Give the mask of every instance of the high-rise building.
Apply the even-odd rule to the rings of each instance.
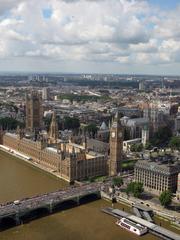
[[[45,87],[44,89],[43,87],[42,94],[42,99],[45,100],[49,100],[49,88]]]
[[[143,80],[142,79],[139,83],[139,90],[144,91],[145,89],[145,84]]]
[[[112,176],[117,175],[120,171],[121,173],[121,168],[123,149],[123,128],[121,124],[120,119],[118,112],[117,112],[113,121],[110,131],[110,150],[109,169],[109,175]]]
[[[42,100],[41,95],[37,92],[34,91],[30,93],[32,94],[27,94],[26,97],[26,129],[30,131],[34,131],[36,129],[40,129],[42,126]]]
[[[150,135],[152,136],[155,132],[157,132],[160,127],[166,126],[166,124],[164,120],[165,113],[164,115],[163,111],[157,106],[159,105],[152,103],[148,103],[144,109],[143,112],[143,116],[144,118],[149,120]]]

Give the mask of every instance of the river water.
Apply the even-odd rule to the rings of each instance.
[[[101,212],[100,209],[106,206],[112,206],[109,202],[103,200],[99,200],[93,202],[60,212],[31,222],[26,224],[9,229],[0,233],[0,239],[3,240],[77,240],[114,240],[118,239],[123,240],[134,240],[139,238],[133,234],[121,229],[115,225],[115,219],[112,217]],[[59,180],[41,171],[26,164],[7,154],[0,151],[0,203],[19,199],[30,196],[55,190],[66,187],[67,183]],[[148,234],[141,237],[142,240],[155,240],[160,239],[152,235]],[[122,206],[126,211],[126,207],[116,203],[115,207],[122,209]],[[167,225],[167,223],[161,221],[161,225]]]

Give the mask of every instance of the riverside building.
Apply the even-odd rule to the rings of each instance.
[[[89,150],[86,137],[84,136],[80,144],[76,144],[71,137],[68,141],[59,138],[58,126],[55,112],[53,112],[52,119],[48,133],[45,131],[41,131],[42,125],[42,102],[41,97],[37,92],[33,92],[26,96],[26,129],[17,128],[17,132],[5,132],[0,135],[0,143],[9,148],[11,152],[15,151],[25,155],[34,162],[38,163],[45,166],[51,171],[57,172],[60,177],[70,182],[77,180],[83,180],[97,176],[112,175],[110,176],[116,175],[121,171],[121,167],[123,143],[123,135],[122,128],[118,113],[116,116],[111,127],[110,148],[110,155],[107,147],[105,151],[98,151],[94,148]]]
[[[105,155],[97,153],[92,151],[88,151],[84,146],[76,144],[70,142],[63,142],[59,139],[55,145],[49,144],[46,138],[42,137],[38,140],[35,141],[31,139],[27,139],[22,133],[21,135],[13,133],[5,133],[3,137],[3,145],[10,148],[12,151],[14,150],[31,157],[32,161],[40,164],[58,173],[64,179],[70,182],[77,180],[82,180],[91,177],[99,176],[107,174],[107,158]]]
[[[33,162],[36,162],[40,164],[45,166],[51,170],[56,172],[64,179],[70,182],[77,180],[83,180],[92,177],[107,175],[107,166],[108,158],[107,154],[102,154],[88,149],[86,139],[85,137],[82,145],[73,143],[71,140],[67,141],[63,141],[58,138],[58,128],[56,120],[56,116],[55,111],[53,114],[49,132],[48,134],[44,134],[40,132],[36,137],[33,132],[26,134],[25,130],[18,128],[17,129],[16,133],[5,132],[2,137],[2,132],[1,135],[1,142],[4,146],[8,147],[13,151],[17,151],[31,158]]]
[[[178,177],[179,172],[180,174],[180,163],[177,161],[173,162],[175,163],[163,162],[158,160],[154,161],[148,160],[139,160],[135,165],[134,171],[134,175],[135,181],[142,182],[145,189],[146,190],[155,194],[159,194],[164,191],[166,190],[170,190],[171,192],[175,193],[177,189]]]

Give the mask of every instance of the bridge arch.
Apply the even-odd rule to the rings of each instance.
[[[30,211],[21,216],[20,219],[21,221],[26,222],[30,221],[34,219],[35,219],[49,215],[50,212],[48,207],[39,207],[41,208],[37,208]]]
[[[1,219],[0,224],[0,229],[3,230],[4,230],[17,225],[16,222],[16,221],[15,217],[5,217]]]
[[[97,193],[93,193],[83,196],[82,195],[79,199],[79,204],[85,204],[96,200],[100,198],[100,195]]]
[[[76,199],[67,199],[69,200],[65,200],[56,204],[53,204],[53,212],[62,211],[60,210],[65,210],[76,207],[78,203]]]

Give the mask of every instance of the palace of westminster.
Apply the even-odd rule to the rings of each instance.
[[[70,182],[77,180],[81,180],[93,177],[105,175],[117,175],[120,171],[122,157],[123,141],[123,130],[117,113],[113,121],[110,138],[110,155],[109,152],[109,148],[102,152],[94,149],[93,147],[89,148],[87,145],[87,139],[85,135],[81,138],[81,144],[76,143],[75,139],[72,137],[67,141],[59,139],[58,125],[56,119],[56,114],[54,111],[53,113],[49,131],[40,131],[43,125],[42,120],[43,113],[42,108],[42,100],[40,94],[34,92],[26,95],[26,129],[17,128],[16,133],[7,132],[1,135],[1,144],[29,156],[33,161],[45,166],[50,169],[59,173],[62,178]]]
[[[0,143],[31,158],[33,162],[36,162],[46,167],[52,171],[57,172],[60,177],[70,182],[79,181],[98,176],[105,176],[103,175],[115,176],[122,172],[121,168],[124,157],[123,150],[123,132],[124,132],[118,112],[116,114],[113,120],[110,128],[109,143],[106,144],[103,142],[87,138],[85,134],[81,136],[81,142],[77,141],[76,137],[71,136],[68,141],[63,139],[59,138],[58,126],[55,112],[53,112],[52,119],[50,125],[49,132],[41,130],[43,127],[43,115],[41,95],[36,92],[26,95],[26,129],[17,128],[16,133],[5,132],[1,131],[0,138]],[[134,173],[134,178],[135,180],[143,183],[145,189],[156,194],[168,189],[175,193],[175,191],[180,198],[180,166],[179,161],[176,161],[171,164],[162,161],[147,159],[149,160],[140,160],[135,164]]]

